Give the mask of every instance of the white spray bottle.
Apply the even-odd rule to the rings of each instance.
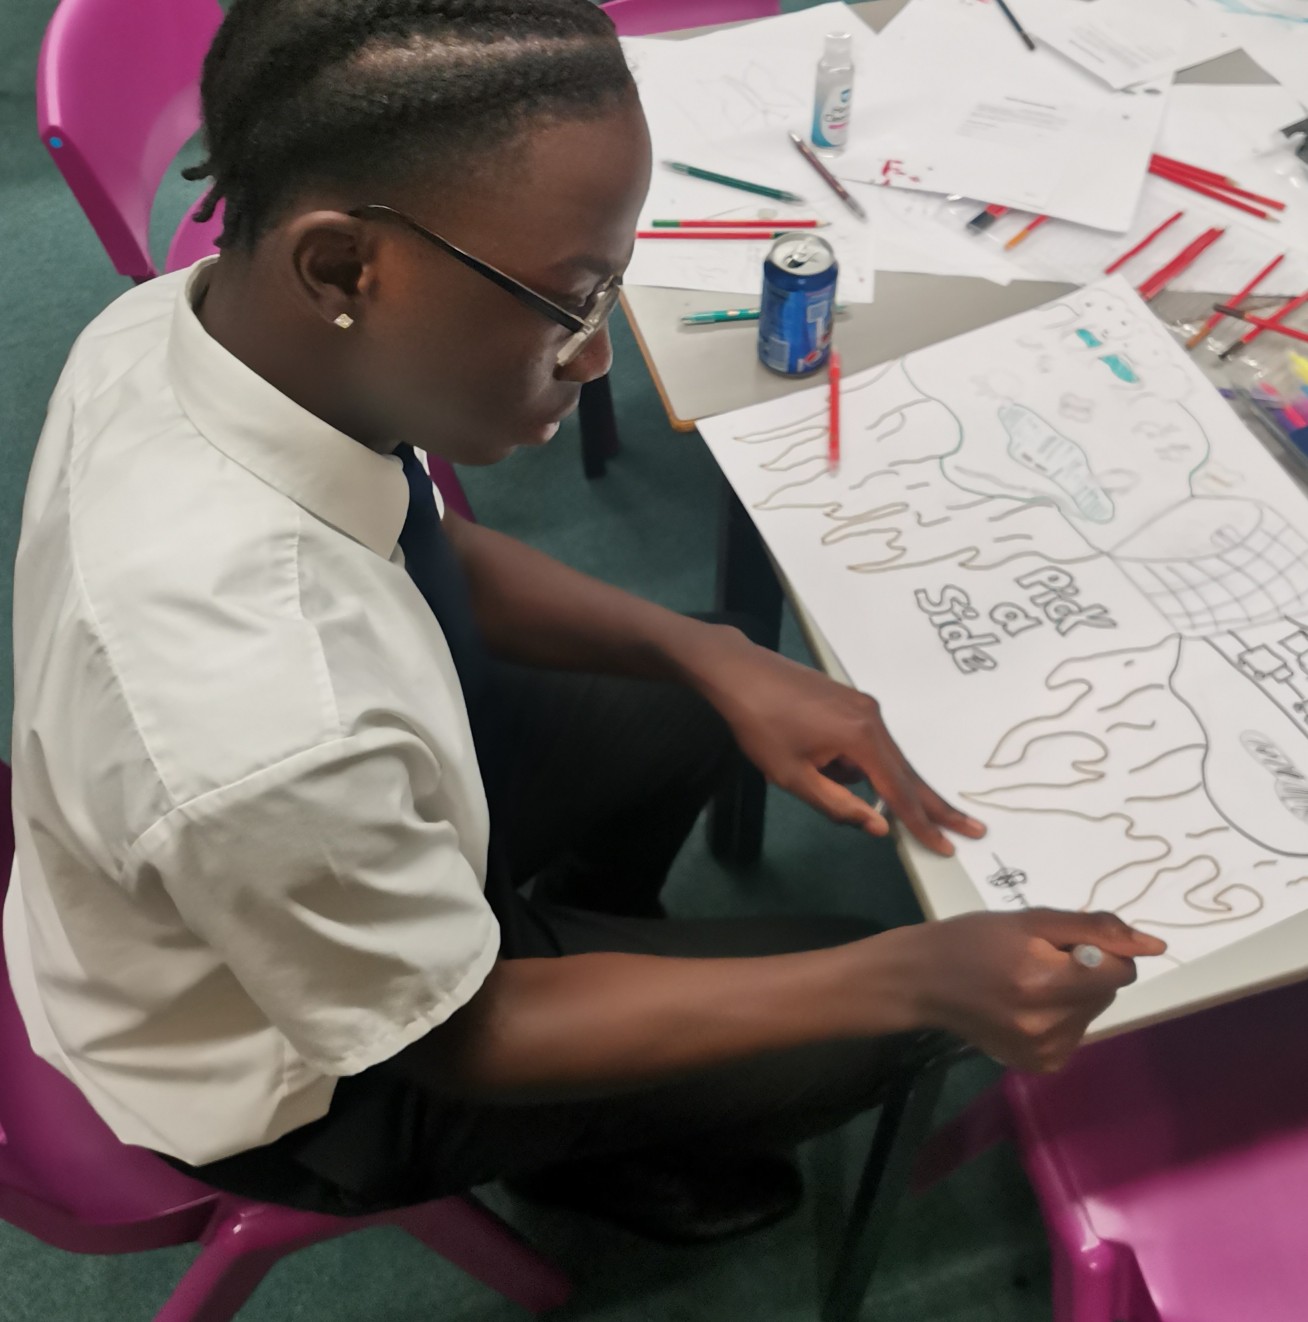
[[[834,155],[844,150],[847,140],[852,100],[854,69],[852,54],[852,36],[847,33],[827,34],[823,55],[817,67],[813,119],[811,137],[813,146],[821,152]]]

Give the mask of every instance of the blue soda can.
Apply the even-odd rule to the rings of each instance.
[[[820,369],[827,361],[831,344],[838,266],[833,249],[821,236],[805,232],[784,234],[775,241],[764,263],[758,347],[760,361],[770,369],[788,376],[804,375]]]

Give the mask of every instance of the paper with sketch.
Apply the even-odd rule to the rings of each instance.
[[[1292,121],[1298,104],[1286,90],[1272,85],[1231,86],[1191,85],[1174,87],[1159,145],[1160,152],[1231,176],[1248,190],[1286,202],[1281,224],[1269,224],[1153,176],[1147,184],[1132,228],[1123,236],[1061,223],[1046,225],[1014,254],[1026,275],[1086,284],[1100,276],[1106,266],[1179,209],[1185,215],[1121,271],[1136,286],[1211,225],[1222,227],[1227,233],[1168,287],[1177,291],[1236,292],[1280,252],[1287,257],[1259,288],[1258,293],[1292,295],[1308,288],[1308,174],[1285,143],[1270,151],[1277,127]],[[994,240],[1002,243],[1006,230],[997,226]]]
[[[1041,0],[1022,9],[1022,22],[1031,35],[1116,89],[1169,77],[1179,70],[1207,61],[1236,48],[1236,44],[1207,13],[1195,9],[1187,0],[1109,0]]]
[[[913,0],[881,33],[873,50],[874,78],[863,76],[856,93],[855,127],[839,169],[840,176],[905,188],[965,195],[1121,232],[1130,225],[1165,108],[1168,87],[1154,82],[1128,93],[1114,91],[1049,49],[1028,50],[989,0]]]
[[[654,218],[782,218],[805,215],[830,222],[822,236],[833,245],[840,265],[840,297],[843,302],[872,302],[875,272],[873,229],[852,215],[792,146],[786,131],[808,132],[815,72],[827,31],[853,32],[855,62],[865,65],[875,36],[842,4],[827,5],[689,40],[627,39],[623,44],[637,81],[650,129],[656,166],[640,223],[645,229]],[[767,242],[638,240],[626,283],[759,295]],[[802,204],[783,203],[671,172],[657,162],[673,160],[795,193],[806,199]]]
[[[839,473],[827,472],[825,386],[699,423],[700,430],[795,590],[857,685],[880,698],[889,726],[927,781],[990,826],[984,841],[958,840],[960,859],[976,887],[978,906],[1107,909],[1171,942],[1149,972],[1194,960],[1308,907],[1308,501],[1122,280],[1114,278],[1032,311],[848,378],[842,394],[844,425]]]

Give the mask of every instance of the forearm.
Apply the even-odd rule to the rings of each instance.
[[[591,954],[551,959],[500,961],[472,1001],[445,1024],[402,1053],[397,1063],[426,1087],[486,1101],[512,1103],[570,1099],[628,1090],[749,1057],[818,1041],[888,1034],[919,1027],[894,932],[841,947],[789,955],[743,959],[689,960],[619,954]]]
[[[444,525],[468,577],[475,614],[490,651],[504,659],[538,667],[676,680],[698,687],[715,668],[714,657],[731,648],[752,646],[738,631],[700,622],[649,602],[579,572],[515,540],[447,513]]]

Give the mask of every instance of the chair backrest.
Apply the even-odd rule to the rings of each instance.
[[[600,6],[613,21],[620,36],[650,35],[686,28],[728,23],[775,16],[780,12],[779,0],[612,0]]]
[[[215,0],[61,0],[46,31],[38,62],[37,110],[39,134],[119,273],[141,281],[157,273],[148,248],[150,209],[166,168],[200,124],[199,81],[203,58],[224,15]]]
[[[213,1197],[213,1192],[182,1175],[147,1151],[121,1144],[70,1081],[34,1053],[10,986],[4,948],[0,940],[0,1209],[7,1207],[6,1191],[16,1191],[41,1210],[40,1222],[26,1228],[51,1239],[52,1213],[94,1222],[126,1222]],[[0,762],[0,910],[8,890],[14,849],[10,767]]]

